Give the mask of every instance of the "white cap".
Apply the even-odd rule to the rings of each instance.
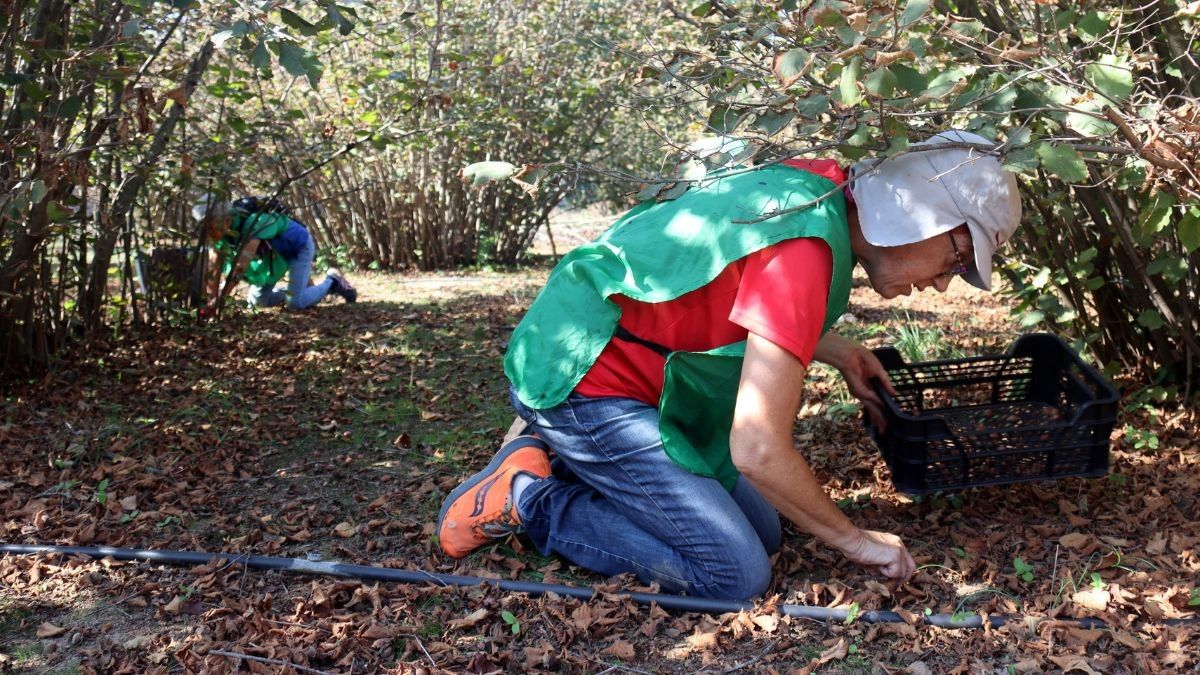
[[[206,215],[210,213],[215,220],[226,216],[231,212],[231,208],[228,202],[216,200],[209,194],[204,194],[193,206],[191,212],[192,217],[198,222],[203,221]]]
[[[973,148],[949,148],[940,150],[916,151],[881,160],[869,160],[853,165],[851,190],[854,197],[864,238],[873,245],[884,247],[900,246],[932,238],[966,223],[972,237],[975,265],[962,276],[969,284],[989,291],[994,250],[1010,238],[1020,222],[1021,204],[1015,176],[1003,168],[995,157]],[[911,144],[915,148],[952,142],[993,145],[991,141],[972,133],[952,130],[936,134],[927,141]]]

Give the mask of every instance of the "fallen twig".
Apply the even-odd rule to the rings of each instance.
[[[734,665],[724,670],[723,673],[732,673],[757,663],[773,650],[778,643],[778,640],[773,640],[755,656],[743,662]]]
[[[282,660],[274,659],[218,650],[211,650],[207,653],[227,657],[248,660],[273,665],[288,667],[302,672],[315,673],[321,675],[334,675],[328,671],[319,670],[296,664]]]

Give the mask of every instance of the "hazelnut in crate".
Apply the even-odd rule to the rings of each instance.
[[[868,421],[867,427],[880,448],[898,491],[919,494],[969,487],[1078,476],[1093,477],[1107,474],[1110,433],[1115,422],[1118,394],[1110,384],[1057,337],[1047,334],[1030,334],[1017,339],[1005,354],[909,364],[891,347],[874,351],[889,373],[897,394],[894,398],[881,391],[888,428],[882,432]]]

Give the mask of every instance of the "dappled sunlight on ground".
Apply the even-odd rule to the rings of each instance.
[[[491,590],[382,585],[207,566],[189,569],[59,558],[0,558],[0,667],[34,670],[222,671],[237,668],[236,651],[330,672],[544,670],[693,672],[703,667],[788,670],[818,663],[846,673],[899,668],[921,661],[935,672],[1062,669],[1055,659],[1086,652],[1095,667],[1113,672],[1195,667],[1194,632],[1160,627],[1164,618],[1193,616],[1199,576],[1196,411],[1129,410],[1117,422],[1110,477],[986,488],[915,498],[898,493],[835,372],[813,368],[796,441],[841,508],[860,526],[900,533],[922,567],[914,581],[896,590],[789,527],[776,559],[772,600],[754,612],[716,617],[676,615],[613,598],[593,602],[508,595]],[[504,394],[501,359],[508,335],[549,271],[544,266],[523,270],[398,275],[352,272],[360,303],[327,302],[304,313],[238,311],[191,331],[159,331],[116,343],[113,352],[65,364],[53,377],[17,386],[0,407],[0,538],[4,541],[249,552],[558,583],[589,586],[607,580],[533,551],[517,537],[454,562],[441,555],[431,537],[443,496],[491,456],[512,419]],[[1001,300],[956,281],[949,292],[884,302],[860,284],[840,331],[874,346],[906,340],[938,357],[1006,347],[1017,332]],[[778,617],[771,602],[941,613],[976,611],[1055,618],[1098,616],[1112,630],[1088,632],[1061,621],[986,631],[953,631],[910,625],[823,625]],[[1155,437],[1158,449],[1136,448],[1125,424]],[[1103,587],[1109,601],[1091,610],[1079,591]],[[607,589],[636,588],[628,579],[616,579]]]

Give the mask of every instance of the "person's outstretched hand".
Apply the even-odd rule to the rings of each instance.
[[[889,394],[895,396],[896,392],[885,369],[874,353],[857,342],[833,333],[825,333],[813,354],[815,359],[833,366],[841,373],[850,393],[862,402],[873,424],[882,431],[886,430],[886,419],[883,413],[884,404],[872,385],[872,380],[878,380]]]
[[[861,536],[858,540],[842,551],[847,558],[865,567],[878,570],[880,574],[894,580],[902,582],[906,581],[916,572],[916,565],[901,539],[895,535],[878,531],[860,530]]]

